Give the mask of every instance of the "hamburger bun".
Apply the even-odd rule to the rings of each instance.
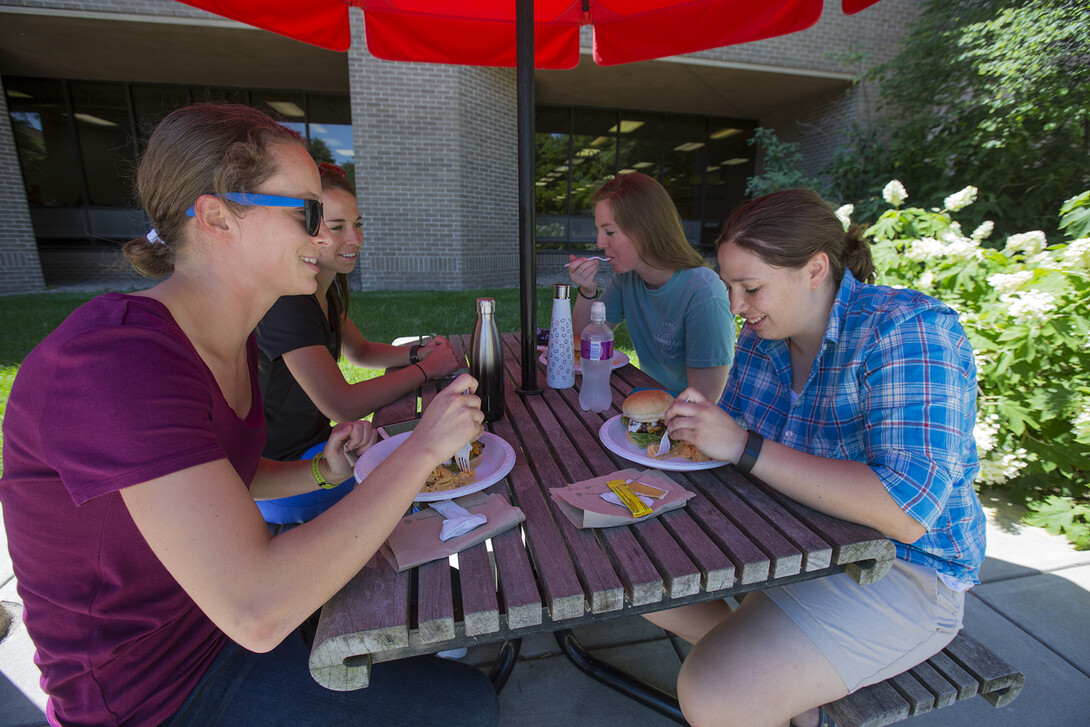
[[[628,397],[622,404],[622,414],[634,421],[649,423],[662,420],[667,410],[674,401],[674,397],[665,391],[648,389],[635,392]]]

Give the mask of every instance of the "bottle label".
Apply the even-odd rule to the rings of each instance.
[[[614,344],[613,340],[597,342],[581,339],[580,355],[583,360],[612,361],[614,357]]]

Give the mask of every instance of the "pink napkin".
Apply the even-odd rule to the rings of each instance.
[[[402,519],[388,538],[382,552],[395,570],[399,572],[435,560],[448,557],[509,529],[524,521],[526,516],[519,508],[511,506],[503,495],[480,492],[465,496],[454,501],[473,516],[484,516],[487,522],[443,542],[440,537],[446,521],[441,513],[431,507],[425,508]]]
[[[608,527],[622,525],[631,525],[683,506],[695,493],[686,490],[679,484],[660,470],[642,470],[631,468],[550,490],[551,497],[565,515],[579,528]],[[616,502],[615,497],[608,485],[608,481],[618,479],[644,483],[652,487],[667,491],[660,499],[641,498],[652,510],[652,514],[636,519],[626,507],[603,499],[603,495]]]

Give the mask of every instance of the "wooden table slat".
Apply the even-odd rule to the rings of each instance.
[[[494,576],[486,544],[482,542],[459,553],[458,558],[465,629],[466,635],[473,636],[498,632],[500,626]]]
[[[454,637],[454,610],[451,587],[452,578],[448,561],[444,559],[425,564],[418,568],[418,623],[415,636],[421,643],[432,643],[448,640]]]
[[[523,533],[522,528],[514,528],[492,538],[493,544],[493,553],[496,564],[499,594],[503,604],[508,628],[514,629],[540,625],[542,621],[542,600],[526,550],[522,545]]]
[[[516,463],[507,478],[511,486],[513,503],[522,509],[527,518],[524,525],[527,535],[527,547],[534,559],[542,590],[553,619],[560,620],[581,616],[585,609],[585,598],[582,584],[571,560],[557,557],[559,553],[568,552],[566,543],[553,521],[551,507],[538,486],[517,434],[511,424],[511,416],[507,416],[491,425],[495,433],[517,449]],[[517,393],[508,390],[506,396],[508,411],[524,411]],[[538,557],[538,551],[551,555]]]
[[[554,486],[558,487],[609,474],[616,470],[611,460],[603,455],[595,430],[563,423],[572,417],[571,402],[574,389],[562,391],[549,390],[530,404],[549,441],[564,469],[564,477]],[[598,530],[598,536],[607,549],[611,561],[633,606],[660,602],[663,594],[663,580],[628,527],[612,527]],[[573,400],[578,414],[588,415],[591,421],[600,421],[600,416],[579,409],[577,397]],[[613,610],[622,606],[621,602],[602,605],[603,610]],[[593,607],[598,602],[592,598],[592,610],[599,611]]]
[[[687,473],[690,481],[752,540],[761,544],[761,548],[769,557],[772,578],[782,578],[799,573],[802,569],[802,552],[775,529],[761,513],[750,507],[718,473],[713,474],[711,470],[700,470]],[[737,485],[737,479],[730,484]]]
[[[663,525],[673,536],[675,540],[700,570],[702,575],[700,587],[705,591],[712,592],[730,587],[734,583],[735,567],[731,561],[692,518],[685,508],[664,514],[659,519]]]
[[[746,502],[751,508],[760,513],[776,527],[803,555],[803,567],[806,571],[827,569],[831,564],[832,549],[827,542],[761,489],[750,487],[736,487],[733,491],[735,495]],[[736,482],[744,476],[733,468],[727,468],[720,475],[729,482]]]

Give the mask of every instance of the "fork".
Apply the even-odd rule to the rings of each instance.
[[[655,456],[661,456],[669,452],[672,446],[672,443],[667,432],[665,432],[660,440],[659,447]]]
[[[607,262],[613,258],[609,258],[597,256],[589,256],[583,259],[590,260],[597,260]],[[568,262],[570,263],[565,264],[564,267],[569,267],[573,262]]]
[[[460,470],[465,472],[470,470],[470,457],[472,450],[472,442],[467,442],[454,455],[455,460]]]
[[[472,442],[467,442],[455,453],[454,458],[460,470],[464,472],[470,470],[470,459],[472,451]],[[465,395],[469,393],[468,390],[461,393]]]

